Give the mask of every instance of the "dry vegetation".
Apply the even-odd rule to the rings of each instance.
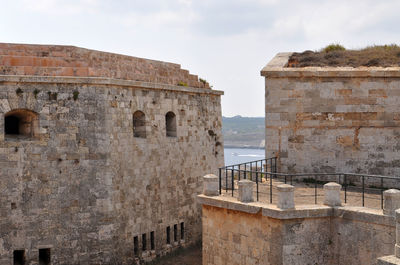
[[[301,53],[294,53],[289,59],[287,67],[305,67],[309,66],[328,67],[342,67],[340,66],[355,67],[365,66],[367,67],[374,66],[385,67],[400,66],[400,46],[394,44],[390,45],[376,46],[372,46],[359,50],[347,50],[342,46],[338,44],[332,44],[318,51],[305,51]]]

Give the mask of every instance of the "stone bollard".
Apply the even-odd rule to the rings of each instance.
[[[281,209],[293,209],[295,208],[294,199],[294,187],[290,185],[286,184],[282,184],[277,186],[278,194],[278,202],[277,207]]]
[[[244,179],[245,180],[241,180],[238,182],[239,194],[239,201],[244,202],[253,202],[253,185],[254,183],[252,181]]]
[[[324,204],[328,206],[341,206],[341,204],[340,191],[342,186],[340,184],[333,182],[328,182],[330,183],[326,183],[323,187],[324,191]]]
[[[389,215],[393,216],[395,215],[395,211],[400,208],[400,190],[394,189],[390,189],[383,192],[383,202],[384,204],[383,208],[383,212],[385,215]]]
[[[217,176],[212,174],[208,174],[203,177],[203,194],[207,196],[218,196],[219,194],[219,180]]]

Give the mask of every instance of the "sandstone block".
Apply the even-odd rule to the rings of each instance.
[[[277,207],[281,209],[291,209],[295,208],[294,199],[294,187],[290,185],[286,184],[282,184],[277,186],[278,194],[278,202]]]
[[[383,210],[384,214],[393,216],[395,215],[395,211],[400,208],[400,190],[394,189],[390,189],[385,191],[384,191],[383,195],[384,199],[384,205]]]
[[[207,196],[218,196],[219,194],[219,180],[217,176],[212,174],[208,174],[203,177],[203,194]]]
[[[330,206],[340,206],[341,204],[340,194],[341,186],[340,184],[334,182],[330,182],[330,183],[325,184],[323,188],[324,188],[324,204]]]
[[[250,202],[254,201],[253,198],[253,182],[245,179],[238,182],[239,190],[239,201],[244,202]]]

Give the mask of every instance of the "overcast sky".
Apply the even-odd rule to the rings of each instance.
[[[185,69],[209,81],[214,89],[226,91],[222,101],[223,116],[264,116],[264,81],[260,74],[260,70],[277,52],[292,51],[315,50],[335,41],[349,48],[358,48],[374,44],[383,44],[400,43],[400,0],[305,0],[301,1],[257,0],[55,0],[1,0],[0,17],[0,42],[51,44],[65,44],[147,58],[178,63]]]

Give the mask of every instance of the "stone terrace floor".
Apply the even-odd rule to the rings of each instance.
[[[293,181],[292,184],[295,188],[294,196],[295,204],[298,205],[315,204],[315,183],[306,183],[298,181]],[[355,186],[347,186],[347,201],[345,204],[345,192],[343,186],[341,192],[341,197],[343,205],[358,206],[362,206],[362,188]],[[364,195],[364,206],[370,208],[381,209],[381,189],[367,188],[366,187]],[[268,182],[264,179],[259,185],[259,202],[270,203],[270,191],[269,178]],[[272,200],[273,205],[277,203],[277,192],[276,185],[284,184],[284,180],[273,179]],[[323,184],[317,184],[317,204],[323,204],[324,197]],[[232,191],[223,189],[221,196],[232,196]],[[237,181],[235,181],[234,197],[238,199],[238,190]],[[254,184],[253,191],[253,197],[255,201],[257,201],[256,192],[256,184]],[[291,184],[289,180],[286,184]]]

